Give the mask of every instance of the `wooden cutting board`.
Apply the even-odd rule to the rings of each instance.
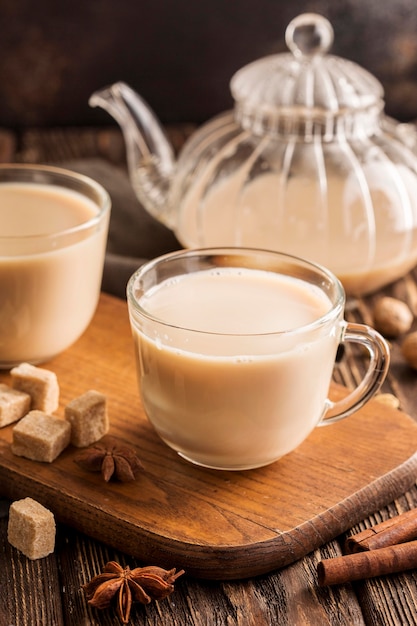
[[[52,510],[58,520],[139,559],[144,563],[185,569],[188,574],[210,579],[238,579],[265,573],[295,561],[335,537],[408,490],[417,478],[417,424],[408,416],[374,401],[348,419],[324,428],[319,428],[295,451],[269,467],[243,472],[214,471],[196,467],[181,459],[160,440],[146,420],[137,389],[135,366],[126,302],[102,294],[95,318],[83,337],[66,352],[43,366],[57,373],[61,390],[60,416],[67,401],[92,388],[107,394],[112,434],[136,446],[145,468],[134,483],[105,483],[98,474],[85,472],[74,463],[75,448],[67,448],[53,464],[36,463],[11,454],[12,426],[0,429],[0,494],[13,499],[31,496]],[[331,395],[341,395],[346,391],[334,386]],[[9,382],[8,372],[2,372],[0,381]]]

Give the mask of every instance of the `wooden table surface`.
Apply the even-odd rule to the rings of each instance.
[[[321,559],[341,555],[345,536],[341,536],[298,561],[278,571],[249,580],[220,582],[196,580],[186,576],[178,580],[174,594],[164,601],[146,606],[134,605],[131,617],[131,625],[190,626],[228,626],[367,625],[371,626],[417,624],[417,570],[333,587],[318,588],[316,566]],[[89,607],[80,586],[97,573],[109,559],[133,566],[142,565],[130,557],[65,526],[58,525],[56,551],[45,559],[31,561],[10,546],[7,540],[7,522],[8,502],[0,499],[0,626],[93,626],[118,624],[113,610],[98,611]],[[27,129],[18,134],[9,130],[0,130],[0,162],[64,162],[69,160],[100,158],[115,166],[125,168],[124,146],[118,129]],[[398,341],[393,341],[391,366],[383,391],[397,396],[402,410],[417,420],[417,372],[411,370],[402,359]],[[347,535],[417,506],[417,488],[415,484],[408,492],[350,530]],[[361,355],[348,350],[335,370],[335,381],[351,388],[360,378],[363,370]],[[417,275],[415,271],[383,291],[407,302],[417,314]],[[372,323],[372,306],[378,294],[351,302],[347,314],[348,320]],[[186,125],[168,129],[175,146],[179,147],[192,128]]]

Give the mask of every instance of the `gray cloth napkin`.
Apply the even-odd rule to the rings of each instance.
[[[111,196],[112,204],[109,232],[102,286],[103,291],[122,298],[126,298],[126,285],[131,274],[147,260],[181,248],[180,244],[169,229],[150,216],[135,196],[128,177],[124,170],[99,159],[85,159],[64,162],[59,165],[88,176],[102,184]]]

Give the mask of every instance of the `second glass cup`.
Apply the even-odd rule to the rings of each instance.
[[[90,178],[65,169],[40,165],[6,165],[0,167],[0,367],[7,369],[24,361],[39,363],[50,359],[71,345],[86,329],[95,311],[100,292],[111,205],[110,197],[102,186]]]

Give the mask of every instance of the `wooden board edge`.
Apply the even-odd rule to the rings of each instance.
[[[157,533],[126,523],[122,534],[117,518],[109,512],[105,513],[97,508],[97,514],[103,519],[100,524],[95,523],[95,508],[79,507],[81,501],[74,496],[64,499],[52,488],[39,482],[30,495],[54,512],[57,521],[75,529],[147,564],[156,564],[168,568],[183,568],[191,577],[209,580],[240,580],[269,573],[292,563],[342,534],[371,514],[390,503],[413,486],[417,477],[417,452],[390,473],[377,479],[353,495],[329,509],[320,513],[314,518],[289,531],[278,532],[275,538],[258,543],[229,546],[212,546],[201,544],[190,544],[186,542],[165,538]],[[24,497],[19,486],[18,476],[13,476],[13,471],[0,467],[0,479],[6,488],[2,489],[4,496],[12,500]],[[391,488],[386,489],[387,480]],[[384,482],[384,490],[379,488]],[[346,507],[347,500],[351,506]]]

